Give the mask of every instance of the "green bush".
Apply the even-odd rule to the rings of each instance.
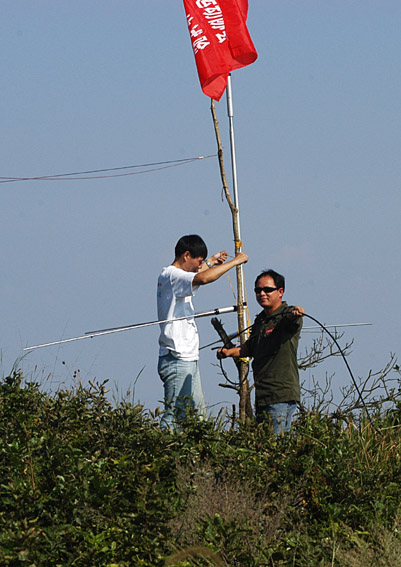
[[[187,417],[179,434],[161,430],[157,420],[139,405],[123,401],[113,405],[108,401],[104,384],[92,384],[50,394],[43,391],[38,383],[25,381],[20,371],[15,371],[0,383],[0,564],[6,566],[26,565],[33,567],[45,566],[156,567],[165,565],[242,567],[277,566],[344,566],[386,564],[400,556],[401,446],[399,405],[376,412],[373,425],[363,419],[344,426],[326,416],[306,413],[297,420],[291,434],[275,438],[267,425],[256,425],[253,420],[230,429],[212,419],[201,421],[194,416]]]

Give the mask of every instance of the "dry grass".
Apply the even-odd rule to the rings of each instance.
[[[228,546],[232,548],[238,543],[244,551],[254,552],[256,548],[265,549],[278,540],[280,532],[280,525],[290,498],[283,497],[281,502],[270,503],[267,496],[260,498],[249,492],[245,484],[227,474],[217,476],[210,463],[206,462],[201,465],[177,466],[177,489],[185,504],[184,509],[170,524],[171,531],[175,536],[175,541],[185,550],[204,545],[200,528],[201,523],[208,519],[218,518],[220,525],[230,526],[227,531]],[[220,549],[222,557],[227,565],[227,556],[224,549]],[[216,565],[220,565],[220,557],[215,557]],[[239,526],[237,532],[235,526]]]
[[[373,533],[374,545],[368,543],[354,533],[350,532],[349,538],[353,544],[352,550],[337,550],[335,557],[337,561],[336,565],[343,567],[401,567],[401,513],[399,513],[393,525],[392,529],[376,528]]]

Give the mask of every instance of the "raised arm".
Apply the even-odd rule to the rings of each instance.
[[[240,251],[233,259],[228,261],[224,263],[218,263],[222,261],[221,260],[215,264],[212,268],[208,269],[201,269],[195,276],[193,280],[193,286],[197,286],[204,285],[214,282],[227,272],[234,267],[242,264],[248,262],[248,256],[244,253]],[[213,258],[218,255],[215,255]]]

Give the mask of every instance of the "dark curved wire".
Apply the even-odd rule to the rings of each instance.
[[[366,413],[368,419],[372,427],[381,434],[381,433],[375,426],[370,416],[369,412],[353,374],[351,369],[346,358],[345,354],[342,349],[334,335],[319,321],[311,315],[304,313],[303,316],[308,318],[312,320],[320,326],[330,337],[333,341],[337,347],[343,359],[345,364],[354,386],[358,394],[358,401],[360,400]],[[241,331],[236,334],[228,336],[230,341],[235,338],[239,336],[244,332],[253,327],[252,325]],[[267,318],[267,320],[277,317],[277,315],[273,315]],[[227,341],[226,341],[221,348],[226,348]],[[288,314],[288,310],[287,312],[278,315],[284,316]],[[205,346],[211,346],[210,344]]]
[[[364,408],[369,421],[371,425],[374,429],[378,431],[373,423],[368,410],[359,388],[347,360],[344,352],[343,351],[334,335],[319,321],[311,315],[305,313],[304,316],[307,317],[317,323],[330,337],[336,345],[342,357],[351,378],[354,386],[359,396],[358,401],[360,400]]]

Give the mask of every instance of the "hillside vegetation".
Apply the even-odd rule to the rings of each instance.
[[[372,424],[364,419],[345,422],[324,415],[306,413],[296,420],[292,434],[277,438],[273,437],[267,425],[258,426],[253,422],[231,426],[214,419],[201,422],[192,416],[187,419],[181,433],[174,434],[160,430],[157,419],[139,405],[123,401],[113,405],[108,401],[103,383],[50,394],[44,392],[38,383],[26,381],[18,370],[0,382],[0,562],[2,566],[91,567],[222,566],[226,567],[331,566],[401,566],[401,430],[401,406],[397,401],[388,409],[377,408]]]

